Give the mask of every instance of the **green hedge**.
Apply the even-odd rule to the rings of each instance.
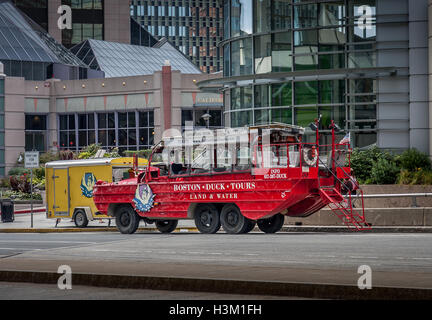
[[[411,149],[404,152],[400,155],[396,155],[382,150],[376,147],[366,150],[354,150],[351,156],[351,168],[358,181],[362,184],[396,184],[394,183],[413,185],[419,185],[432,184],[432,166],[431,161],[428,155],[415,149]]]

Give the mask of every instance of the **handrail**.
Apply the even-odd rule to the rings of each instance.
[[[408,193],[406,194],[373,194],[363,195],[363,198],[369,198],[373,199],[374,198],[399,198],[408,197],[412,198],[412,207],[418,207],[417,203],[416,198],[421,197],[432,197],[432,193]],[[360,194],[352,194],[351,197],[357,198],[361,196]],[[348,197],[350,195],[344,195],[344,197]]]

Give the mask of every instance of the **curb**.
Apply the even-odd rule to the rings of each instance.
[[[432,227],[375,227],[370,230],[360,231],[353,231],[344,227],[331,227],[313,226],[307,227],[291,226],[287,226],[282,228],[280,232],[288,232],[299,233],[303,232],[312,233],[346,233],[350,234],[375,233],[432,233]],[[67,233],[90,232],[118,232],[117,227],[92,227],[82,228],[72,227],[56,228],[20,228],[0,229],[0,233]],[[195,227],[179,227],[172,232],[177,233],[199,233],[199,230]],[[142,231],[160,233],[156,228],[142,227],[137,229],[137,231]],[[252,231],[260,232],[259,228]]]
[[[432,233],[432,227],[405,227],[401,226],[389,227],[374,227],[370,230],[357,231],[348,229],[347,227],[333,226],[285,226],[280,230],[283,232],[314,232],[337,233],[356,233],[360,234],[365,233]]]
[[[31,228],[0,229],[0,233],[69,233],[90,232],[119,232],[116,227],[109,227],[99,228],[97,227],[93,228],[35,228],[31,229]],[[197,228],[182,227],[184,228],[178,228],[173,232],[178,233],[198,232]],[[137,232],[138,231],[152,231],[156,233],[160,233],[157,229],[153,228],[138,228]]]
[[[17,210],[13,213],[16,214],[24,214],[31,213],[31,209],[23,209],[21,210]],[[46,208],[35,208],[34,210],[33,208],[33,213],[37,213],[46,212]]]
[[[345,285],[302,283],[291,283],[214,279],[142,276],[74,273],[71,278],[74,285],[130,289],[137,289],[206,292],[234,294],[257,295],[266,295],[323,299],[375,300],[432,300],[432,289],[385,287],[375,287],[369,290],[361,290],[357,287]],[[19,271],[11,271],[5,270],[0,272],[0,281],[9,282],[19,282],[53,284],[57,284],[60,274],[51,272]]]

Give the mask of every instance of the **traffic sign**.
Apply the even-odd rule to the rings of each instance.
[[[30,168],[38,168],[39,166],[39,153],[37,150],[36,152],[32,151],[33,152],[25,152],[25,168],[29,169]]]

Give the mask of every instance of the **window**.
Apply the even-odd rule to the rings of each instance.
[[[277,30],[284,30],[291,29],[291,0],[274,0],[273,2],[272,0],[273,7],[273,11],[272,9],[273,14],[272,29],[276,31]]]
[[[60,115],[59,118],[59,122],[60,148],[63,149],[75,149],[77,145],[76,136],[76,131],[75,116],[76,115],[73,114],[69,115]]]
[[[294,7],[294,28],[312,28],[317,26],[318,16],[318,5],[316,4],[308,4],[306,5],[298,5]]]
[[[231,0],[231,37],[247,35],[248,34],[252,34],[252,0]]]
[[[115,113],[97,113],[98,129],[98,143],[103,147],[111,147],[111,148],[116,146],[115,121]]]
[[[273,107],[276,106],[291,106],[292,104],[292,86],[291,82],[285,82],[287,83],[276,84],[272,84],[271,87],[271,104]]]
[[[151,148],[154,144],[154,111],[140,111],[139,113],[138,111],[139,121],[139,149],[143,148],[147,149]]]
[[[268,85],[256,85],[258,86],[254,86],[254,108],[265,108],[270,106],[270,99],[269,90],[270,86]]]
[[[283,32],[281,33],[277,33],[272,35],[272,39],[271,66],[273,72],[288,72],[292,71],[292,60],[291,53],[292,55],[291,46],[291,32]]]
[[[304,105],[317,104],[318,102],[318,82],[316,81],[310,81],[308,82],[295,82],[295,104],[298,105]]]
[[[232,42],[231,45],[231,76],[252,74],[252,39],[244,39]]]
[[[237,88],[231,89],[231,110],[246,109],[252,108],[252,88],[250,87],[239,87],[241,88]]]
[[[255,55],[255,74],[263,73],[267,73],[271,72],[272,67],[271,46],[272,46],[271,42],[271,38],[270,34],[265,36],[255,37],[255,43],[254,47]]]
[[[45,140],[46,140],[47,120],[47,115],[25,115],[25,150],[28,151],[33,151],[33,150],[42,152],[46,151]]]
[[[91,114],[79,114],[78,117],[78,145],[80,149],[84,148],[87,146],[95,143],[95,118],[93,113]]]
[[[119,139],[118,143],[119,149],[137,150],[137,133],[136,116],[135,112],[118,112],[118,139]]]
[[[259,1],[254,1],[254,31],[255,33],[264,32],[270,31],[271,27],[271,1],[263,1],[257,0]]]

